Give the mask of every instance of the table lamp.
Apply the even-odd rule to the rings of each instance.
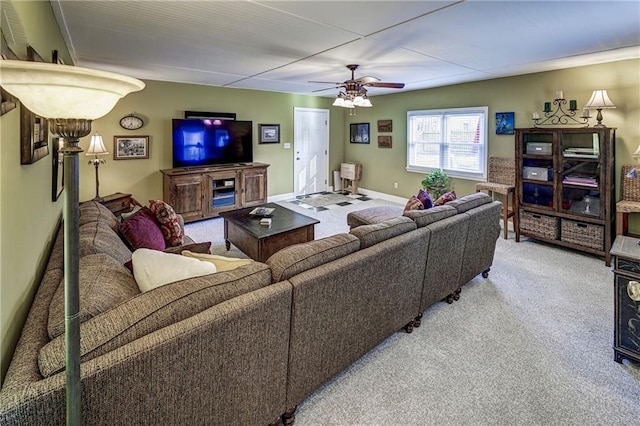
[[[87,157],[93,155],[94,157],[93,159],[89,160],[89,164],[94,165],[95,169],[96,193],[94,200],[99,202],[104,199],[99,195],[99,178],[98,169],[100,164],[106,163],[106,160],[97,157],[109,154],[105,147],[101,136],[96,133],[91,138],[90,146],[86,153]]]
[[[584,106],[584,108],[593,109],[595,108],[597,111],[597,123],[594,127],[598,128],[601,127],[606,127],[602,122],[603,117],[601,110],[607,108],[616,108],[615,104],[609,98],[606,90],[594,90],[592,95],[588,102]]]

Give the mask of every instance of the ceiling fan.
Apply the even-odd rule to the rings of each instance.
[[[399,89],[404,87],[404,83],[397,83],[383,82],[377,78],[369,76],[362,77],[355,79],[355,71],[359,65],[355,64],[351,64],[346,66],[351,72],[351,79],[341,82],[336,82],[310,81],[310,83],[334,84],[334,87],[315,90],[314,92],[318,92],[335,88],[344,89],[344,91],[340,91],[333,105],[348,108],[354,108],[355,106],[364,107],[371,107],[372,105],[367,96],[367,87],[372,87],[395,88]]]

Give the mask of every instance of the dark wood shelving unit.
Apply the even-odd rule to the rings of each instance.
[[[519,234],[560,246],[583,251],[603,257],[608,267],[611,260],[610,250],[614,236],[615,152],[615,128],[584,127],[580,128],[538,128],[516,129],[516,190]]]

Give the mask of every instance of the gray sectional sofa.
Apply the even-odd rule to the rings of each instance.
[[[499,232],[501,205],[479,192],[429,210],[398,214],[355,227],[350,232],[286,248],[262,263],[257,262],[229,271],[183,280],[139,294],[131,273],[123,265],[132,254],[116,233],[117,219],[102,205],[92,202],[81,205],[81,287],[103,290],[82,298],[81,360],[83,424],[212,424],[237,425],[293,424],[295,408],[307,396],[396,331],[419,325],[422,312],[437,300],[459,298],[460,288],[470,279],[489,270]],[[63,275],[62,257],[63,243],[59,233],[0,393],[0,424],[48,425],[65,423],[64,335],[55,330],[57,294]]]

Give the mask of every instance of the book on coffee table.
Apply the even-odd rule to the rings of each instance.
[[[274,208],[257,207],[250,212],[248,214],[252,216],[267,217],[271,216],[275,210]]]

